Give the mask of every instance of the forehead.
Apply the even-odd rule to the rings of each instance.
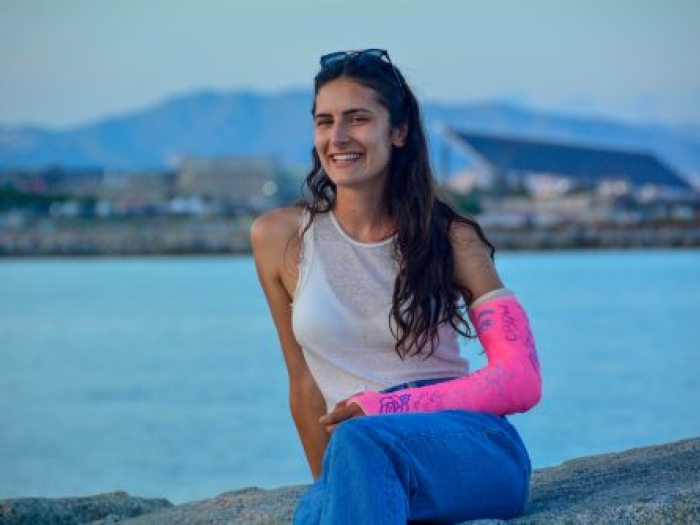
[[[341,78],[329,82],[319,89],[315,102],[315,114],[320,114],[341,112],[358,109],[365,109],[374,112],[379,112],[386,111],[384,107],[379,103],[374,90],[350,79]]]

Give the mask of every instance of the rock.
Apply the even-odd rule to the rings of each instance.
[[[533,474],[530,500],[524,515],[507,523],[518,525],[543,524],[630,524],[679,525],[700,523],[700,437],[663,445],[634,449],[619,453],[594,456],[568,461],[559,466],[535,470]],[[35,523],[68,524],[89,523],[100,525],[118,522],[123,525],[163,525],[290,524],[294,508],[305,486],[294,486],[271,490],[250,488],[223,494],[214,498],[172,507],[166,500],[145,500],[118,493],[91,497],[52,500],[33,498],[0,501],[0,525]],[[493,525],[506,523],[498,520],[479,520],[470,523],[481,525]]]
[[[86,497],[60,498],[53,499],[45,498],[29,498],[9,499],[0,501],[0,525],[35,525],[39,524],[62,525],[80,525],[98,520],[111,519],[107,523],[117,522],[129,518],[151,513],[173,505],[165,499],[148,499],[132,497],[122,491],[110,493]]]
[[[124,525],[193,525],[197,524],[218,525],[240,524],[253,525],[265,525],[290,524],[299,497],[305,490],[307,486],[298,485],[272,490],[265,490],[257,488],[250,488],[222,494],[214,498],[178,506],[153,514],[143,516],[121,522]]]

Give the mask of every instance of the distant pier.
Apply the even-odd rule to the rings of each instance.
[[[246,254],[250,252],[249,229],[253,217],[134,217],[115,220],[40,220],[14,228],[7,225],[0,230],[0,256],[10,257],[55,256],[126,256]],[[622,227],[614,224],[519,227],[515,228],[487,227],[485,232],[499,251],[522,250],[619,249],[700,248],[700,221],[684,221],[676,223],[670,222],[653,223]]]

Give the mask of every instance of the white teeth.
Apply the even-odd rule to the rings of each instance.
[[[338,161],[347,161],[359,159],[360,155],[356,153],[347,153],[345,154],[340,154],[332,155],[333,160]]]

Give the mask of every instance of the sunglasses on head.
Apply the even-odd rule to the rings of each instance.
[[[398,73],[391,60],[387,50],[381,49],[364,49],[366,50],[346,51],[338,51],[323,55],[320,59],[320,64],[323,69],[336,66],[350,60],[354,60],[360,65],[364,65],[371,64],[377,61],[382,61],[389,64],[393,73],[397,83],[405,99],[406,92],[402,81]]]

